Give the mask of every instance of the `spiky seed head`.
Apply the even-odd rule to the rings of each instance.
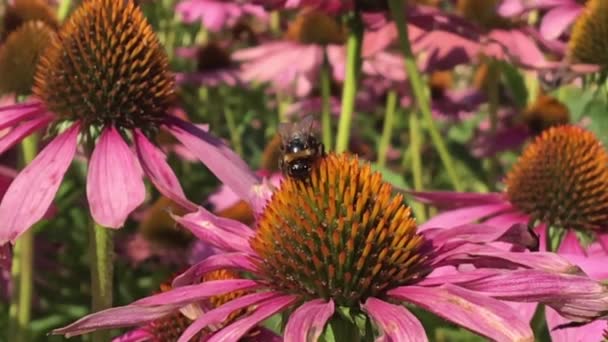
[[[258,265],[262,281],[275,290],[298,295],[305,299],[319,298],[332,299],[340,306],[354,306],[371,296],[382,296],[384,291],[390,288],[416,281],[425,275],[427,255],[423,252],[424,238],[416,232],[416,224],[401,195],[393,196],[391,185],[383,181],[380,174],[372,171],[368,164],[360,165],[357,158],[345,155],[329,154],[321,160],[305,181],[287,178],[275,193],[258,221],[256,234],[250,243],[259,256]]]
[[[33,91],[46,105],[52,111],[66,120],[82,120],[87,125],[105,125],[112,124],[120,128],[139,128],[145,131],[154,131],[164,119],[174,96],[174,79],[168,67],[168,58],[149,24],[144,17],[139,7],[130,0],[87,0],[80,5],[60,31],[60,39],[52,43],[41,58],[37,69]]]
[[[14,31],[10,33],[6,40],[0,47],[0,94],[9,93],[15,93],[21,95],[25,95],[30,94],[34,80],[34,75],[39,58],[49,44],[56,41],[57,37],[54,29],[50,27],[42,21],[28,21]]]
[[[550,128],[537,137],[524,151],[506,178],[506,194],[513,205],[533,218],[559,227],[583,230],[596,230],[608,227],[608,153],[593,133],[577,126],[567,125]]]

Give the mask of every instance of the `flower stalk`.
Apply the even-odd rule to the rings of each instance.
[[[361,55],[361,49],[363,37],[363,27],[359,13],[354,12],[349,20],[350,31],[347,40],[347,52],[346,71],[341,104],[341,112],[338,127],[336,146],[336,152],[340,153],[347,150],[350,136],[350,131],[357,92]]]
[[[12,283],[14,287],[11,297],[9,312],[10,323],[9,328],[9,341],[29,341],[29,330],[31,315],[31,307],[33,288],[33,269],[34,247],[34,233],[33,229],[29,229],[17,239],[13,253],[11,272]],[[38,139],[35,134],[23,140],[22,144],[23,166],[28,164],[36,157]]]
[[[91,258],[91,279],[92,301],[92,312],[97,312],[111,307],[113,299],[113,253],[114,249],[111,230],[93,222],[91,226],[91,236],[90,240],[92,253]],[[109,336],[107,331],[99,331],[92,334],[92,340],[95,342],[109,341]]]
[[[395,113],[397,101],[397,94],[395,90],[390,90],[387,96],[385,112],[384,120],[383,129],[378,149],[378,165],[383,168],[386,164],[386,162],[388,149],[393,130]]]
[[[490,133],[493,139],[496,139],[498,120],[498,115],[500,83],[500,72],[499,65],[489,57],[486,62],[488,63],[488,96],[489,104],[488,108],[490,124]],[[492,191],[496,191],[496,181],[500,174],[498,161],[495,156],[490,158],[489,162],[488,183]]]
[[[409,132],[410,140],[411,162],[414,190],[420,191],[424,188],[423,184],[422,169],[421,146],[420,125],[417,112],[411,111],[409,114]],[[426,221],[426,216],[425,207],[422,203],[414,202],[411,207],[417,219],[421,222]]]
[[[332,138],[331,115],[331,81],[330,70],[329,65],[326,58],[320,70],[320,82],[322,101],[322,111],[321,115],[322,135],[322,140],[326,150],[329,151],[332,147]]]
[[[390,10],[398,30],[399,41],[404,59],[404,64],[417,106],[421,112],[429,133],[454,189],[458,191],[462,190],[462,186],[454,168],[454,164],[446,145],[438,129],[433,120],[429,102],[423,80],[419,71],[410,45],[406,20],[406,1],[400,0],[389,0]]]

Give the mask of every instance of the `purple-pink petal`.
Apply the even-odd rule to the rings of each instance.
[[[512,208],[510,204],[504,203],[500,203],[498,204],[492,204],[469,207],[451,210],[442,213],[435,216],[420,226],[420,230],[425,230],[431,228],[444,228],[462,225],[473,222],[486,217]]]
[[[587,321],[598,317],[608,311],[608,292],[603,285],[584,276],[551,273],[535,270],[516,270],[498,274],[466,283],[465,287],[492,297],[504,300],[526,302],[538,302],[546,304],[554,308],[563,316],[575,321]]]
[[[153,341],[154,335],[144,327],[145,328],[138,328],[130,331],[113,339],[112,342],[138,342]]]
[[[183,306],[212,296],[220,295],[236,291],[255,288],[260,285],[256,281],[245,279],[229,279],[227,280],[218,280],[208,281],[198,284],[179,287],[138,300],[132,303],[131,306],[146,306],[169,305],[179,305]]]
[[[538,252],[530,253],[503,251],[482,251],[478,252],[472,252],[469,254],[473,257],[477,257],[489,259],[499,259],[517,265],[538,270],[542,270],[559,273],[570,274],[583,274],[582,270],[576,265],[570,262],[565,258],[554,253],[548,252]]]
[[[603,334],[608,326],[606,320],[598,320],[582,326],[556,329],[555,328],[571,322],[567,319],[562,317],[556,311],[549,307],[545,307],[545,315],[549,332],[550,332],[552,342],[575,342],[598,341],[603,341]]]
[[[233,312],[271,299],[280,296],[276,293],[272,292],[265,292],[263,293],[254,293],[243,296],[233,300],[221,306],[208,311],[203,314],[199,317],[182,333],[177,342],[188,342],[193,337],[206,327],[213,324],[219,324],[225,321]]]
[[[200,239],[216,247],[225,251],[229,251],[246,252],[251,253],[251,248],[249,244],[249,238],[255,233],[249,227],[237,221],[216,216],[200,206],[197,212],[188,214],[182,217],[172,215],[173,219],[178,223],[189,230]]]
[[[52,334],[59,335],[64,335],[69,338],[75,336],[80,335],[99,330],[123,327],[133,326],[152,321],[163,317],[179,309],[178,305],[139,306],[135,305],[128,305],[119,307],[107,309],[99,312],[88,315],[69,325],[52,331]]]
[[[7,133],[4,135],[0,135],[0,154],[1,154],[8,150],[27,136],[36,131],[42,128],[48,124],[53,118],[49,115],[41,115],[21,123],[13,128]]]
[[[305,303],[299,306],[290,316],[285,329],[284,336],[285,340],[290,341],[298,342],[317,341],[323,332],[328,320],[333,316],[335,307],[332,300],[328,301],[317,299]]]
[[[391,304],[387,302],[371,297],[362,305],[363,310],[367,312],[372,320],[379,328],[381,334],[376,341],[395,342],[424,342],[428,341],[424,328],[417,318],[403,306]]]
[[[448,284],[437,287],[403,286],[388,291],[389,296],[413,303],[437,315],[462,326],[481,335],[488,337],[497,341],[533,341],[533,333],[527,322],[522,321],[517,313],[506,304],[500,301],[460,287]]]
[[[264,320],[273,315],[280,312],[294,303],[297,299],[297,297],[292,295],[286,295],[269,300],[258,306],[255,311],[248,316],[241,319],[225,327],[211,337],[207,342],[237,341],[251,329]]]
[[[244,200],[250,201],[252,188],[259,183],[258,177],[253,173],[242,159],[219,139],[197,127],[178,118],[173,118],[168,124],[169,131],[185,146],[226,185],[228,186]]]
[[[97,223],[109,228],[118,228],[122,227],[130,213],[144,201],[146,193],[145,186],[143,182],[141,169],[135,156],[116,128],[111,126],[104,129],[90,158],[87,180],[87,196],[92,216]]]
[[[196,205],[187,199],[176,175],[166,161],[166,157],[162,151],[151,143],[145,135],[137,129],[134,133],[136,148],[136,152],[143,170],[150,180],[162,194],[168,197],[176,203],[189,210],[193,211],[197,209]]]
[[[418,192],[414,191],[408,191],[408,194],[420,202],[440,207],[467,207],[480,205],[484,204],[505,203],[506,201],[503,194],[499,193],[475,193],[463,192],[441,191]]]
[[[584,7],[576,3],[572,3],[570,4],[565,4],[550,10],[543,16],[540,28],[540,32],[543,37],[547,39],[558,39],[565,30],[571,25],[582,11]]]
[[[80,124],[76,123],[66,131],[62,133],[51,141],[25,169],[21,171],[9,187],[0,204],[0,244],[1,245],[9,241],[13,242],[20,235],[45,215],[75,154]]]
[[[40,103],[36,102],[32,103],[25,103],[6,106],[0,107],[0,130],[4,129],[24,120],[27,120],[36,116],[44,113],[44,111],[41,107]]]
[[[242,253],[222,253],[210,256],[189,268],[189,269],[175,278],[172,284],[173,288],[200,282],[201,277],[206,273],[222,269],[234,269],[252,272],[256,270],[255,266],[252,262],[250,255]]]
[[[451,241],[460,240],[470,243],[486,243],[498,241],[508,242],[513,244],[529,246],[536,246],[538,243],[536,236],[528,228],[526,224],[520,224],[497,226],[493,226],[485,224],[464,224],[464,225],[441,229],[443,228],[427,229],[421,233],[438,245]]]

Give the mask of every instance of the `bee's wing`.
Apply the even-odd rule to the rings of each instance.
[[[292,135],[294,131],[294,126],[295,124],[287,122],[283,122],[279,124],[278,129],[278,133],[284,143],[288,140],[289,140]]]
[[[294,123],[285,122],[279,124],[278,132],[284,141],[290,139],[294,136],[305,136],[314,132],[315,126],[315,121],[313,116],[309,115],[301,119],[301,120]]]

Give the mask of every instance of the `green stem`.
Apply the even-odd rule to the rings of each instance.
[[[232,146],[239,155],[243,156],[243,146],[241,137],[234,116],[234,112],[229,106],[225,106],[223,111],[227,125],[229,130]]]
[[[361,55],[361,48],[363,36],[363,32],[361,20],[359,14],[355,12],[350,19],[350,32],[347,41],[347,51],[346,72],[342,96],[341,111],[338,128],[336,147],[336,152],[341,153],[347,150],[350,136],[350,131],[355,103]]]
[[[34,227],[31,227],[17,239],[13,253],[11,271],[12,282],[14,290],[11,295],[9,313],[10,320],[9,331],[9,341],[29,341],[29,333],[31,314],[31,305],[33,289],[33,269],[34,247]],[[24,166],[30,163],[35,157],[37,153],[38,137],[34,134],[23,140],[22,144],[23,164]]]
[[[57,16],[60,22],[63,22],[66,18],[70,10],[71,6],[71,0],[64,0],[59,2],[59,7],[57,12]]]
[[[387,98],[384,121],[383,129],[378,149],[378,165],[383,168],[386,164],[387,154],[391,139],[393,130],[397,100],[397,94],[395,90],[392,90],[388,92]]]
[[[423,173],[421,153],[421,142],[419,118],[417,112],[411,111],[409,114],[409,126],[410,144],[409,149],[411,152],[413,182],[414,190],[419,191],[423,190]],[[426,214],[424,205],[416,201],[412,202],[412,209],[418,221],[422,222],[426,221]]]
[[[326,151],[332,150],[332,137],[331,114],[331,81],[329,63],[325,61],[320,71],[321,94],[322,96],[322,140],[325,147]]]
[[[406,22],[406,6],[407,1],[401,0],[389,0],[389,4],[392,15],[398,30],[399,40],[404,59],[405,68],[415,97],[417,106],[421,112],[424,120],[429,131],[432,141],[447,172],[449,178],[455,190],[460,191],[462,187],[455,170],[452,159],[445,143],[433,119],[428,98],[427,99],[426,88],[416,64],[415,58],[411,49]]]
[[[91,228],[90,237],[90,249],[92,252],[91,259],[91,279],[92,301],[92,312],[95,312],[112,307],[113,297],[113,249],[112,230],[99,225],[95,223],[89,225]],[[110,341],[109,331],[99,331],[92,333],[92,342],[98,342]]]
[[[497,131],[498,119],[500,76],[500,70],[497,64],[494,60],[488,58],[486,62],[488,63],[488,96],[489,104],[488,108],[490,123],[490,133],[493,138],[495,138]],[[488,174],[489,182],[488,181],[489,187],[492,191],[496,191],[496,181],[500,174],[499,167],[499,163],[496,156],[492,156],[489,161],[489,170]]]

